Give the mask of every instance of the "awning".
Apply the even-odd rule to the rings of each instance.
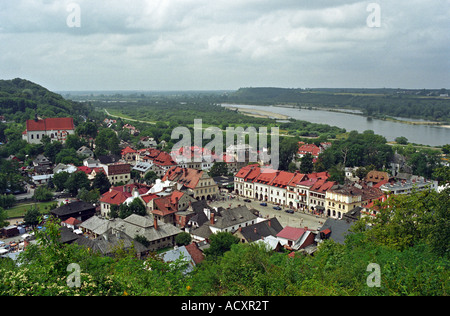
[[[327,228],[327,229],[320,231],[320,233],[323,233],[325,235],[329,235],[331,232],[331,230]]]
[[[22,235],[21,234],[21,238],[25,239],[29,237],[31,237],[31,235],[26,233]]]

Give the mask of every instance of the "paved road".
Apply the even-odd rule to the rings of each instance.
[[[321,227],[326,218],[317,217],[314,215],[306,214],[300,211],[298,211],[293,214],[286,213],[285,210],[288,208],[282,208],[282,210],[274,210],[273,208],[274,204],[268,203],[268,206],[261,206],[259,201],[253,201],[249,203],[244,202],[242,197],[223,201],[217,201],[211,202],[210,206],[214,207],[218,207],[220,206],[226,208],[230,207],[235,207],[239,205],[245,205],[249,208],[253,208],[259,211],[262,217],[269,218],[276,217],[280,223],[283,227],[287,226],[296,227],[307,227],[310,229],[316,230]]]

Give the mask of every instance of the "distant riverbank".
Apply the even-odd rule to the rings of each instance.
[[[289,116],[281,114],[268,111],[266,111],[258,109],[248,109],[239,107],[239,105],[233,106],[227,106],[229,105],[225,106],[231,110],[237,110],[238,112],[248,116],[256,117],[261,118],[272,118],[286,120],[290,118]]]
[[[345,109],[341,109],[321,107],[311,107],[299,106],[301,107],[285,104],[277,104],[272,106],[274,107],[291,109],[304,110],[309,110],[324,111],[342,113],[361,116],[365,117],[369,119],[375,119],[394,122],[411,125],[425,125],[441,127],[446,128],[450,128],[450,125],[446,125],[449,123],[443,122],[430,121],[422,120],[414,120],[407,118],[397,118],[388,116],[384,117],[374,117],[368,116],[364,114],[359,110]],[[256,117],[266,118],[287,119],[291,118],[290,116],[263,110],[257,109],[251,109],[240,107],[240,104],[222,104],[231,109],[236,110],[245,115]]]
[[[290,118],[315,123],[328,125],[346,129],[346,131],[350,131],[355,130],[361,133],[367,130],[372,130],[376,134],[384,136],[387,141],[395,141],[395,138],[402,136],[407,138],[409,143],[421,144],[431,146],[441,146],[449,143],[450,135],[450,124],[446,123],[432,122],[420,120],[384,117],[383,118],[373,117],[371,118],[352,110],[344,109],[340,110],[336,109],[325,109],[314,107],[304,107],[276,105],[260,105],[236,104],[224,103],[222,106],[235,109],[246,115],[261,115],[260,117],[283,119]]]

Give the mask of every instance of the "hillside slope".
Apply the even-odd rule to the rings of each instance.
[[[40,117],[63,117],[68,116],[73,117],[76,121],[80,119],[79,115],[87,115],[90,110],[89,104],[78,103],[64,99],[61,95],[55,93],[35,83],[24,79],[17,78],[12,80],[0,80],[0,115],[4,115],[7,121],[15,121],[19,123],[23,123],[28,119],[33,119],[36,113]]]

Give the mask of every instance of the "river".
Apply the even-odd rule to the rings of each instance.
[[[407,138],[409,142],[419,144],[434,146],[441,146],[450,143],[450,128],[428,125],[412,125],[403,123],[373,119],[369,120],[363,116],[340,112],[335,112],[323,110],[313,110],[292,108],[276,106],[269,106],[226,104],[222,104],[222,106],[266,111],[275,113],[285,115],[298,120],[302,120],[314,123],[319,123],[345,128],[347,132],[355,130],[361,133],[366,130],[373,130],[375,134],[383,135],[389,141],[394,141],[396,137],[403,136]]]

